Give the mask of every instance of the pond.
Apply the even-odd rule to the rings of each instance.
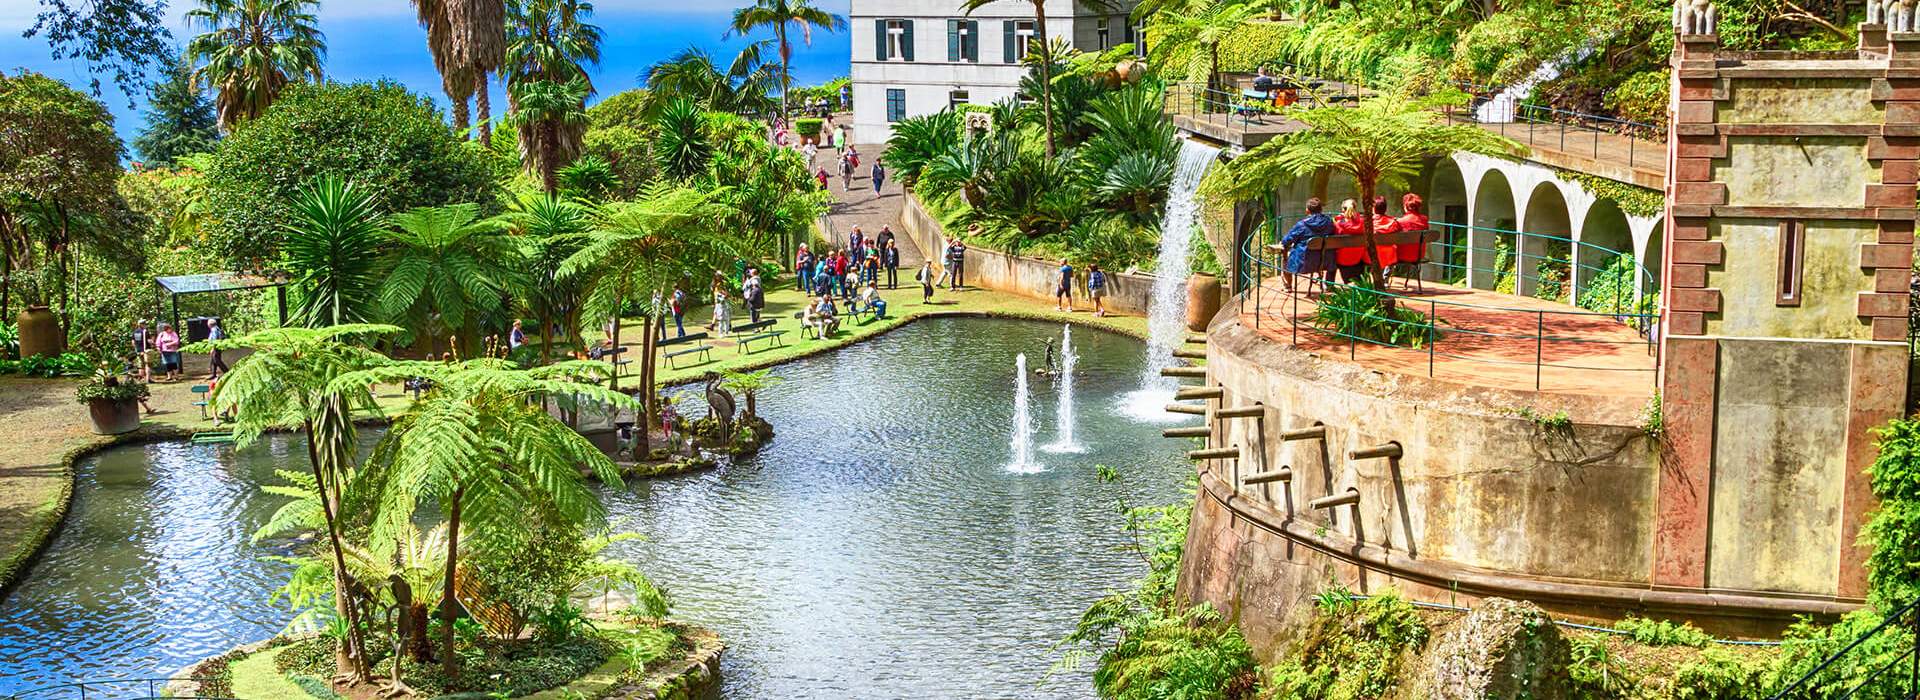
[[[1134,422],[1113,410],[1123,394],[1136,388],[1144,361],[1142,343],[1122,336],[1075,328],[1077,432],[1085,453],[1037,452],[1038,474],[1009,471],[1015,356],[1024,352],[1036,368],[1060,324],[969,318],[922,320],[862,344],[784,365],[774,372],[787,380],[759,399],[759,410],[780,432],[762,454],[723,469],[637,484],[605,495],[612,518],[647,539],[621,546],[675,597],[674,617],[714,628],[732,644],[723,661],[723,698],[1094,697],[1085,670],[1048,679],[1056,644],[1090,602],[1145,571],[1119,528],[1118,504],[1157,505],[1181,498],[1184,443],[1159,438],[1160,425]],[[70,522],[0,610],[0,692],[63,680],[168,673],[193,660],[273,633],[288,616],[265,599],[285,571],[244,540],[278,500],[257,493],[274,464],[299,465],[283,438],[237,457],[222,447],[160,445],[114,450],[82,465]],[[1053,441],[1058,388],[1035,376],[1030,411],[1036,444]],[[1100,483],[1096,463],[1119,470],[1117,483]]]

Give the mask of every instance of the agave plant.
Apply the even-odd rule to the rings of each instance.
[[[1115,202],[1124,209],[1144,219],[1150,218],[1155,203],[1170,185],[1173,173],[1173,163],[1152,153],[1138,152],[1127,154],[1111,166],[1093,186],[1094,192],[1103,198]]]
[[[328,177],[297,193],[290,202],[294,218],[288,227],[282,253],[301,304],[291,314],[292,323],[309,328],[367,321],[374,316],[380,281],[376,254],[383,240],[378,209],[372,194],[335,177]]]
[[[669,178],[684,181],[702,172],[713,157],[714,147],[706,128],[705,114],[692,99],[680,98],[667,103],[655,123],[658,132],[655,153],[660,171]]]

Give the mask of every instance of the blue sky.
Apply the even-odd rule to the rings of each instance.
[[[636,86],[640,71],[691,43],[700,43],[721,58],[730,58],[748,40],[739,38],[722,41],[732,10],[746,0],[707,3],[660,0],[609,0],[597,4],[594,20],[605,32],[602,63],[592,79],[601,96]],[[353,81],[389,78],[436,99],[444,110],[445,100],[425,45],[424,31],[418,26],[408,0],[322,0],[317,14],[329,48],[325,70],[333,80]],[[41,8],[36,0],[0,0],[0,66],[11,72],[20,67],[38,71],[84,90],[90,79],[82,62],[52,60],[44,39],[21,37]],[[796,45],[794,61],[795,85],[816,83],[848,72],[851,45],[847,34],[816,34],[811,48]],[[129,110],[127,97],[103,79],[102,99],[114,113],[117,131],[125,141],[140,130],[142,98]],[[169,0],[169,25],[177,46],[192,32],[181,22],[185,11],[196,5],[190,0]],[[816,4],[844,17],[850,0],[821,0]],[[504,90],[496,89],[493,103],[496,113],[505,107]]]

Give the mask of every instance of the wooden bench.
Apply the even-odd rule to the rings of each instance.
[[[700,332],[657,341],[656,346],[663,349],[692,343],[693,347],[676,350],[665,350],[663,357],[668,360],[669,368],[677,368],[674,361],[677,357],[694,353],[700,354],[703,362],[710,361],[710,351],[712,347],[702,342],[708,339],[708,333]]]
[[[747,353],[749,343],[760,340],[771,340],[778,344],[784,344],[782,336],[788,332],[784,330],[770,330],[775,323],[771,318],[759,322],[733,326],[734,339],[741,354]]]

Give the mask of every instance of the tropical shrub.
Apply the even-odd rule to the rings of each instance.
[[[623,91],[606,96],[597,103],[587,108],[587,116],[590,126],[595,129],[619,128],[638,129],[646,128],[648,123],[645,112],[648,91],[642,87]]]
[[[650,143],[638,129],[622,126],[590,128],[584,135],[580,151],[582,158],[594,157],[604,160],[617,183],[616,192],[619,198],[629,199],[637,195],[642,188],[657,176]]]
[[[802,136],[817,136],[821,131],[825,120],[818,118],[801,118],[794,121],[796,132]]]
[[[1316,308],[1308,318],[1309,323],[1340,341],[1355,340],[1408,348],[1420,348],[1438,340],[1440,335],[1434,324],[1440,322],[1404,305],[1394,303],[1395,297],[1379,292],[1369,282],[1361,281],[1357,284],[1332,286],[1318,299]]]
[[[1404,650],[1420,650],[1432,633],[1411,605],[1390,588],[1363,600],[1354,600],[1345,590],[1335,588],[1316,597],[1319,613],[1295,647],[1297,653],[1269,670],[1265,697],[1275,700],[1298,700],[1378,698],[1393,694]]]
[[[916,185],[923,168],[931,161],[961,143],[962,120],[958,113],[949,110],[917,117],[911,117],[895,123],[892,136],[888,139],[888,148],[880,157],[881,161],[893,170],[892,175],[910,187]]]
[[[96,400],[121,401],[144,399],[151,395],[147,383],[131,381],[123,381],[112,375],[101,375],[79,385],[75,390],[76,400],[80,403],[85,404]]]
[[[206,218],[212,251],[234,264],[256,264],[273,260],[284,238],[283,226],[295,220],[291,202],[298,191],[329,175],[353,180],[372,196],[376,211],[383,214],[421,207],[475,201],[487,212],[495,208],[495,175],[478,150],[454,137],[430,99],[410,93],[394,82],[306,85],[290,87],[262,116],[241,125],[219,143],[205,175]]]
[[[1664,124],[1669,96],[1670,82],[1666,70],[1649,70],[1632,74],[1607,92],[1603,100],[1604,106],[1623,119],[1650,124]]]
[[[1861,544],[1872,547],[1868,563],[1870,600],[1883,610],[1890,611],[1920,596],[1920,419],[1895,419],[1875,431],[1879,453],[1869,470],[1872,488],[1880,506],[1870,515],[1861,535]]]

